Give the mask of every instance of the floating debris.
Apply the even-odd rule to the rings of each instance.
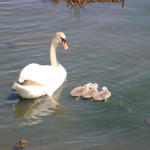
[[[14,48],[15,46],[15,42],[11,40],[12,41],[8,41],[7,46],[10,48]]]
[[[150,127],[150,118],[147,118],[144,122],[144,124],[148,127]]]
[[[143,121],[145,122],[141,124],[143,125],[137,125],[137,127],[143,130],[147,130],[148,129],[149,131],[150,127],[150,118],[147,118]]]
[[[22,150],[27,146],[28,142],[29,141],[23,140],[21,140],[17,143],[16,144],[14,147],[14,150]]]

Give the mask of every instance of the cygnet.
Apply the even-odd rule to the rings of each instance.
[[[109,92],[108,90],[105,86],[104,88],[103,86],[102,91],[98,92],[93,95],[92,96],[93,99],[96,100],[105,100],[111,96],[110,90]]]
[[[109,98],[111,96],[111,92],[106,88],[108,87],[104,87],[102,88],[103,94],[103,96],[105,100]]]
[[[89,89],[92,85],[92,83],[89,83],[83,86],[81,86],[74,88],[71,92],[71,96],[78,97],[82,96],[84,92],[85,93],[88,89],[89,91]]]
[[[96,83],[92,84],[91,88],[86,91],[83,93],[82,97],[88,99],[92,97],[92,95],[96,92],[97,93],[98,92],[97,88],[98,90],[98,85],[99,84]]]

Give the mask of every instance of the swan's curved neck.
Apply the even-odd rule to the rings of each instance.
[[[54,36],[51,43],[50,52],[50,58],[51,66],[56,67],[57,67],[59,66],[59,62],[57,61],[56,52],[57,47],[59,43],[59,42],[56,38],[55,36]]]

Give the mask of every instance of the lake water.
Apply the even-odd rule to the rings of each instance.
[[[126,0],[123,9],[121,3],[95,3],[89,4],[82,8],[70,9],[65,2],[55,5],[48,2],[42,2],[39,0],[24,0],[20,1],[16,0],[1,0],[0,3],[0,150],[10,150],[20,138],[29,141],[28,147],[25,149],[32,150],[150,150],[150,125],[145,123],[145,120],[150,117],[150,0]],[[58,31],[62,31],[66,34],[69,50],[67,54],[61,45],[58,46],[57,55],[59,62],[66,68],[68,75],[67,80],[58,91],[54,95],[55,99],[62,105],[68,110],[56,109],[46,96],[32,100],[21,100],[16,92],[11,89],[13,82],[17,81],[22,68],[30,63],[50,64],[49,55],[49,48],[52,37]],[[98,82],[100,91],[102,86],[107,86],[112,94],[111,98],[106,103],[102,103],[81,99],[77,101],[70,96],[70,91],[77,86],[83,85],[89,82]]]

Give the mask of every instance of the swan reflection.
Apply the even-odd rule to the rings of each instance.
[[[56,105],[53,103],[51,101],[48,96],[43,96],[35,99],[29,99],[31,100],[25,99],[21,99],[21,97],[17,104],[13,104],[14,116],[15,122],[14,126],[18,126],[31,125],[39,123],[43,121],[43,117],[46,116],[53,114],[54,115],[56,114],[57,116],[57,117],[63,114],[64,112],[64,110],[59,111],[59,113],[54,113],[58,110],[58,109]],[[57,102],[64,86],[64,83],[63,86],[61,86],[54,94],[53,96]]]

